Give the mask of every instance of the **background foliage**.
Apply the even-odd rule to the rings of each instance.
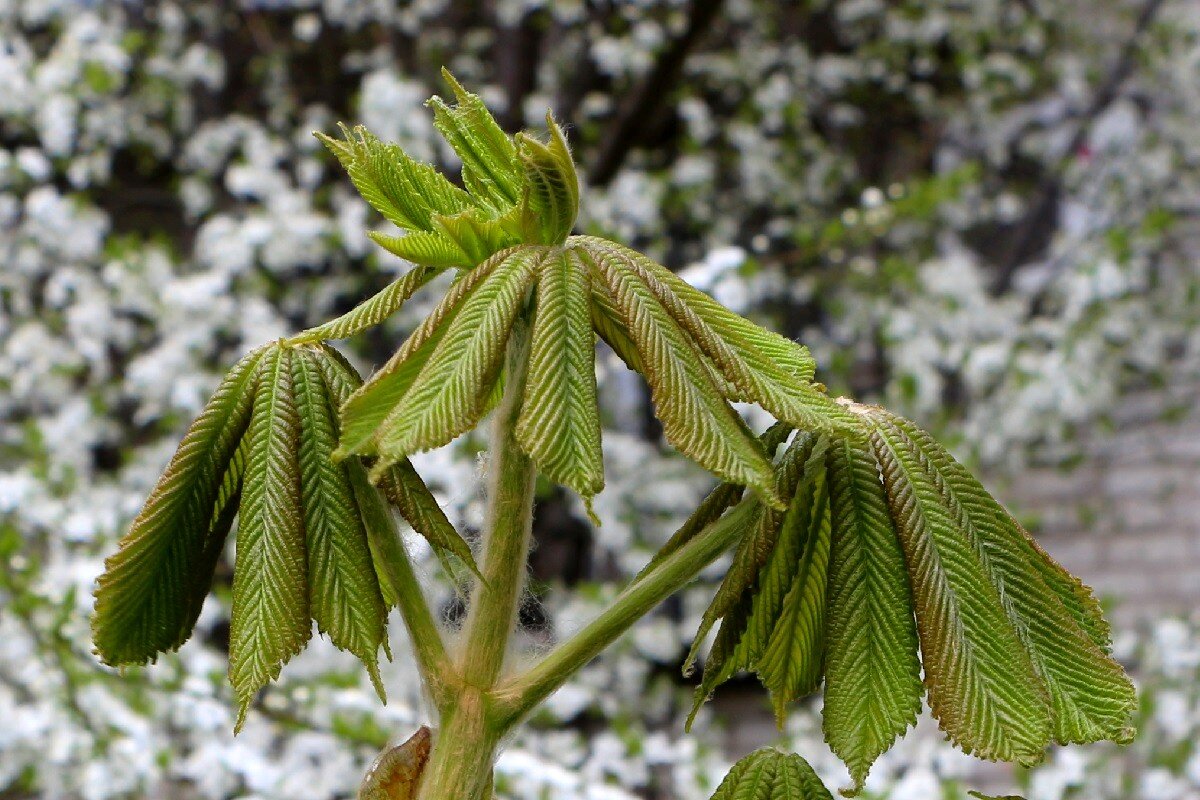
[[[0,1],[0,557],[0,797],[344,797],[378,744],[408,734],[422,717],[414,673],[403,657],[381,667],[392,702],[380,708],[362,668],[327,645],[311,648],[252,711],[240,738],[230,737],[232,701],[224,675],[230,572],[225,562],[193,643],[151,669],[122,675],[100,669],[87,643],[92,579],[221,372],[246,350],[341,312],[406,267],[366,239],[375,220],[310,132],[357,121],[421,159],[448,162],[423,103],[444,64],[483,94],[509,129],[536,125],[552,105],[585,169],[582,230],[616,237],[646,250],[728,305],[812,346],[826,382],[957,434],[959,456],[1014,470],[1031,458],[1070,460],[1074,430],[1109,413],[1125,388],[1155,384],[1200,353],[1194,225],[1198,204],[1200,20],[1189,0],[1088,4],[1062,0],[774,2],[743,0],[410,2],[315,0],[154,2]],[[712,586],[689,589],[563,690],[499,765],[502,795],[524,797],[708,796],[732,756],[721,751],[721,718],[702,711],[695,739],[679,733],[690,690],[674,677]],[[579,626],[637,569],[706,488],[706,477],[665,450],[639,383],[610,357],[601,361],[607,488],[595,501],[604,526],[593,529],[567,495],[547,491],[538,509],[534,597],[522,615],[533,642]],[[1198,633],[1179,621],[1119,636],[1118,654],[1143,676],[1144,734],[1129,751],[1064,751],[1023,781],[1032,798],[1194,798],[1200,791]],[[868,787],[889,798],[925,798],[968,765],[918,734],[882,761]],[[483,443],[472,437],[416,460],[451,516],[471,527],[482,517],[473,459]],[[349,353],[362,368],[380,363],[429,306],[426,297]],[[823,749],[814,718],[799,717],[786,733],[831,783],[847,779]],[[414,539],[430,577],[440,578],[435,559]],[[460,606],[448,587],[441,602],[451,618]]]

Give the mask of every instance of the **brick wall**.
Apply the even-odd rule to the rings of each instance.
[[[1058,560],[1113,603],[1112,618],[1118,627],[1170,613],[1191,612],[1200,602],[1200,402],[1200,376],[1178,374],[1165,389],[1141,392],[1123,400],[1108,426],[1085,435],[1083,457],[1073,469],[1040,467],[1005,480],[989,481],[994,491],[1021,517],[1029,522],[1040,543]]]

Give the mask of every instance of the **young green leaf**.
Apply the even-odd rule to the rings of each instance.
[[[292,377],[299,420],[299,460],[302,506],[308,557],[309,607],[320,632],[328,634],[335,645],[356,655],[363,662],[382,701],[385,696],[378,670],[378,651],[386,636],[386,611],[373,564],[364,528],[345,462],[335,463],[331,457],[337,441],[336,407],[319,361],[326,357],[320,349],[296,348],[292,357]]]
[[[736,628],[728,613],[744,598],[751,598],[764,566],[771,556],[778,538],[785,511],[764,506],[760,503],[753,518],[753,525],[739,544],[732,564],[704,615],[683,668],[685,675],[689,673],[700,645],[718,620],[724,620],[722,630]],[[816,443],[816,436],[805,432],[797,435],[775,468],[776,489],[781,497],[793,498],[809,456]],[[736,629],[735,641],[741,639],[745,628]]]
[[[291,365],[293,354],[289,348],[271,347],[262,358],[249,433],[248,461],[240,507],[231,617],[229,675],[239,707],[236,730],[241,728],[249,705],[257,691],[278,675],[283,663],[302,649],[311,634],[307,559],[298,458],[300,424],[294,398]]]
[[[611,296],[601,280],[593,274],[591,300],[590,304],[592,325],[596,332],[629,369],[645,375],[645,369],[635,343],[624,324]]]
[[[441,73],[454,92],[457,104],[449,107],[440,97],[433,97],[427,104],[434,110],[436,127],[461,159],[463,182],[475,202],[492,211],[494,217],[504,213],[519,203],[523,185],[523,177],[515,146],[511,138],[503,131],[480,98],[464,89],[446,69]]]
[[[737,647],[737,660],[740,666],[762,669],[761,660],[771,643],[772,635],[783,616],[788,595],[796,581],[804,578],[806,547],[814,526],[810,515],[813,510],[823,510],[825,501],[819,495],[824,492],[823,462],[827,441],[810,434],[793,444],[796,452],[803,455],[800,474],[786,510],[776,521],[777,530],[768,554],[755,575],[752,606]]]
[[[609,248],[578,249],[602,281],[609,294],[608,300],[618,312],[640,355],[653,400],[667,440],[676,448],[725,480],[746,485],[762,496],[768,504],[781,508],[782,502],[775,491],[771,465],[750,430],[721,394],[714,376],[692,344],[656,298],[636,270]]]
[[[432,231],[431,215],[453,215],[471,208],[473,204],[467,193],[455,186],[431,165],[414,161],[397,145],[382,142],[360,125],[351,131],[341,125],[344,141],[338,141],[321,133],[315,134],[338,158],[362,197],[390,222],[403,229],[421,231]]]
[[[872,450],[882,473],[891,512],[904,551],[912,590],[930,707],[944,729],[966,752],[990,759],[1036,764],[1050,738],[1050,713],[1048,699],[1035,670],[1006,615],[1000,595],[977,554],[942,503],[938,488],[928,477],[919,458],[912,455],[903,432],[884,421],[875,419],[871,437]]]
[[[542,263],[537,284],[537,301],[527,385],[516,430],[517,441],[545,476],[574,490],[588,503],[604,486],[595,368],[595,340],[589,312],[590,280],[576,251],[557,250]]]
[[[1021,532],[1028,548],[1030,560],[1048,586],[1055,592],[1075,621],[1098,647],[1106,653],[1110,651],[1112,642],[1109,623],[1104,617],[1101,605],[1090,588],[1056,562],[1036,541],[1028,532],[1021,528]]]
[[[419,289],[439,274],[442,269],[426,266],[416,266],[406,274],[391,283],[381,291],[356,306],[348,312],[326,323],[306,330],[289,340],[290,344],[296,344],[348,338],[379,324],[399,310],[403,304]]]
[[[453,556],[463,563],[478,577],[482,577],[470,548],[446,515],[429,489],[408,459],[402,459],[383,473],[377,485],[389,503],[397,508],[408,523],[440,554]]]
[[[832,800],[832,796],[806,761],[797,754],[787,754],[772,748],[762,748],[743,758],[734,765],[713,794],[711,800]]]
[[[1041,559],[1015,521],[966,469],[929,435],[908,421],[880,410],[875,415],[890,427],[894,439],[902,444],[938,492],[944,506],[974,551],[990,582],[997,589],[1007,615],[1050,696],[1053,739],[1060,743],[1085,743],[1108,739],[1127,741],[1132,735],[1131,716],[1136,707],[1135,689],[1119,665],[1108,656],[1077,623],[1060,598],[1043,579],[1035,559]]]
[[[392,565],[406,562],[408,558],[392,517],[379,492],[370,482],[366,469],[359,459],[349,459],[345,462],[366,533],[373,563],[385,604],[390,608],[400,604],[401,591],[396,582],[398,573],[403,574],[401,570],[394,569]]]
[[[398,237],[374,231],[370,231],[367,237],[394,255],[418,265],[441,268],[456,267],[463,268],[479,264],[442,232],[413,232]]]
[[[92,627],[97,653],[107,665],[143,664],[155,659],[157,654],[178,648],[190,636],[233,517],[223,510],[238,493],[241,472],[230,467],[250,420],[254,381],[262,351],[257,349],[240,360],[230,371],[184,437],[163,474],[116,552],[106,560],[104,573],[98,581]]]
[[[722,388],[731,399],[757,403],[780,419],[806,429],[840,429],[854,431],[860,427],[860,421],[812,383],[813,361],[804,347],[764,329],[733,313],[646,256],[617,244],[592,237],[575,237],[571,240],[590,249],[606,251],[634,271],[715,368],[730,383]]]
[[[820,685],[823,676],[825,611],[831,528],[825,464],[828,442],[823,436],[814,448],[800,483],[783,521],[777,549],[783,550],[793,538],[799,539],[798,555],[788,590],[777,618],[769,621],[772,629],[766,648],[757,659],[756,670],[764,687],[770,691],[778,725],[782,729],[789,704],[815,691]],[[754,626],[753,611],[750,626]]]
[[[486,409],[492,386],[502,366],[509,331],[526,299],[537,270],[548,255],[544,249],[523,248],[506,255],[496,267],[463,301],[461,307],[447,325],[445,334],[393,410],[381,424],[376,439],[380,460],[372,471],[378,476],[389,465],[413,453],[442,446],[477,423]]]
[[[550,144],[544,144],[524,134],[516,134],[517,151],[523,170],[526,189],[523,213],[526,241],[557,245],[562,243],[571,232],[578,212],[579,198],[578,177],[564,134],[549,112],[545,120],[550,136]]]
[[[798,563],[799,553],[795,548],[800,535],[797,526],[804,511],[798,507],[802,480],[813,480],[811,457],[818,444],[817,436],[806,432],[797,435],[776,466],[776,487],[780,495],[791,500],[786,512],[758,505],[752,526],[740,543],[732,564],[705,613],[683,667],[685,675],[689,673],[699,649],[712,626],[720,619],[721,626],[705,661],[703,678],[695,694],[693,707],[688,719],[689,727],[702,705],[716,688],[740,670],[755,668],[760,654],[766,649],[786,593],[790,586],[791,571]],[[778,546],[790,514],[792,526],[789,530],[791,548]]]
[[[350,397],[344,401],[341,410],[341,439],[335,458],[344,458],[351,454],[372,454],[376,452],[375,438],[381,424],[395,409],[442,340],[451,322],[460,309],[465,299],[506,260],[506,254],[498,254],[459,278],[431,313],[409,337],[388,362],[375,373]]]
[[[516,224],[516,211],[498,218],[487,218],[484,212],[473,209],[459,214],[434,217],[439,234],[464,254],[465,263],[472,266],[482,263],[497,252],[523,243],[520,237],[509,229]]]
[[[827,604],[825,684],[823,722],[826,741],[849,768],[854,784],[851,792],[859,792],[872,764],[916,720],[921,708],[922,691],[917,638],[905,565],[876,465],[866,442],[848,438],[836,441],[830,447],[828,476],[831,516],[833,526]]]
[[[414,530],[424,537],[439,555],[452,555],[478,575],[479,571],[469,546],[446,516],[437,501],[411,463],[404,458],[382,476],[379,486],[388,502],[397,508]],[[363,383],[357,372],[340,353],[326,345],[319,363],[335,405],[342,403]]]

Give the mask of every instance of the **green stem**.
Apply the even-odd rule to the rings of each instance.
[[[489,462],[489,505],[482,568],[483,579],[475,586],[465,626],[465,647],[462,654],[461,672],[465,683],[483,690],[491,689],[501,672],[515,621],[526,572],[526,564],[531,535],[535,472],[533,464],[516,442],[515,430],[520,411],[530,349],[531,329],[526,318],[518,318],[509,342],[507,380],[504,396],[495,415]]]
[[[685,585],[743,535],[754,511],[753,499],[746,499],[625,589],[601,615],[572,637],[558,646],[528,671],[495,690],[494,724],[502,730],[508,730],[653,608]]]
[[[495,416],[489,463],[489,507],[481,570],[483,578],[474,588],[464,629],[464,645],[456,671],[459,676],[451,698],[440,711],[440,726],[429,758],[423,770],[417,800],[482,800],[492,793],[492,767],[503,729],[494,724],[491,692],[501,676],[517,614],[531,538],[535,469],[515,440],[515,428],[519,416],[529,356],[531,329],[526,317],[518,318],[509,341],[505,394]]]
[[[457,695],[453,704],[441,717],[440,724],[428,761],[424,765],[417,794],[417,800],[484,800],[492,795],[493,766],[500,737],[498,733],[487,725],[487,700],[484,693],[473,687],[465,686]]]
[[[399,607],[422,675],[432,703],[441,712],[452,700],[450,687],[455,679],[454,667],[447,653],[441,632],[425,597],[409,558],[401,545],[402,558],[392,560],[389,565],[396,580]]]

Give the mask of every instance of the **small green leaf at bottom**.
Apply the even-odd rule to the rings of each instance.
[[[798,755],[785,753],[772,748],[763,748],[748,755],[735,764],[718,787],[710,800],[832,800],[832,796],[806,761]]]

